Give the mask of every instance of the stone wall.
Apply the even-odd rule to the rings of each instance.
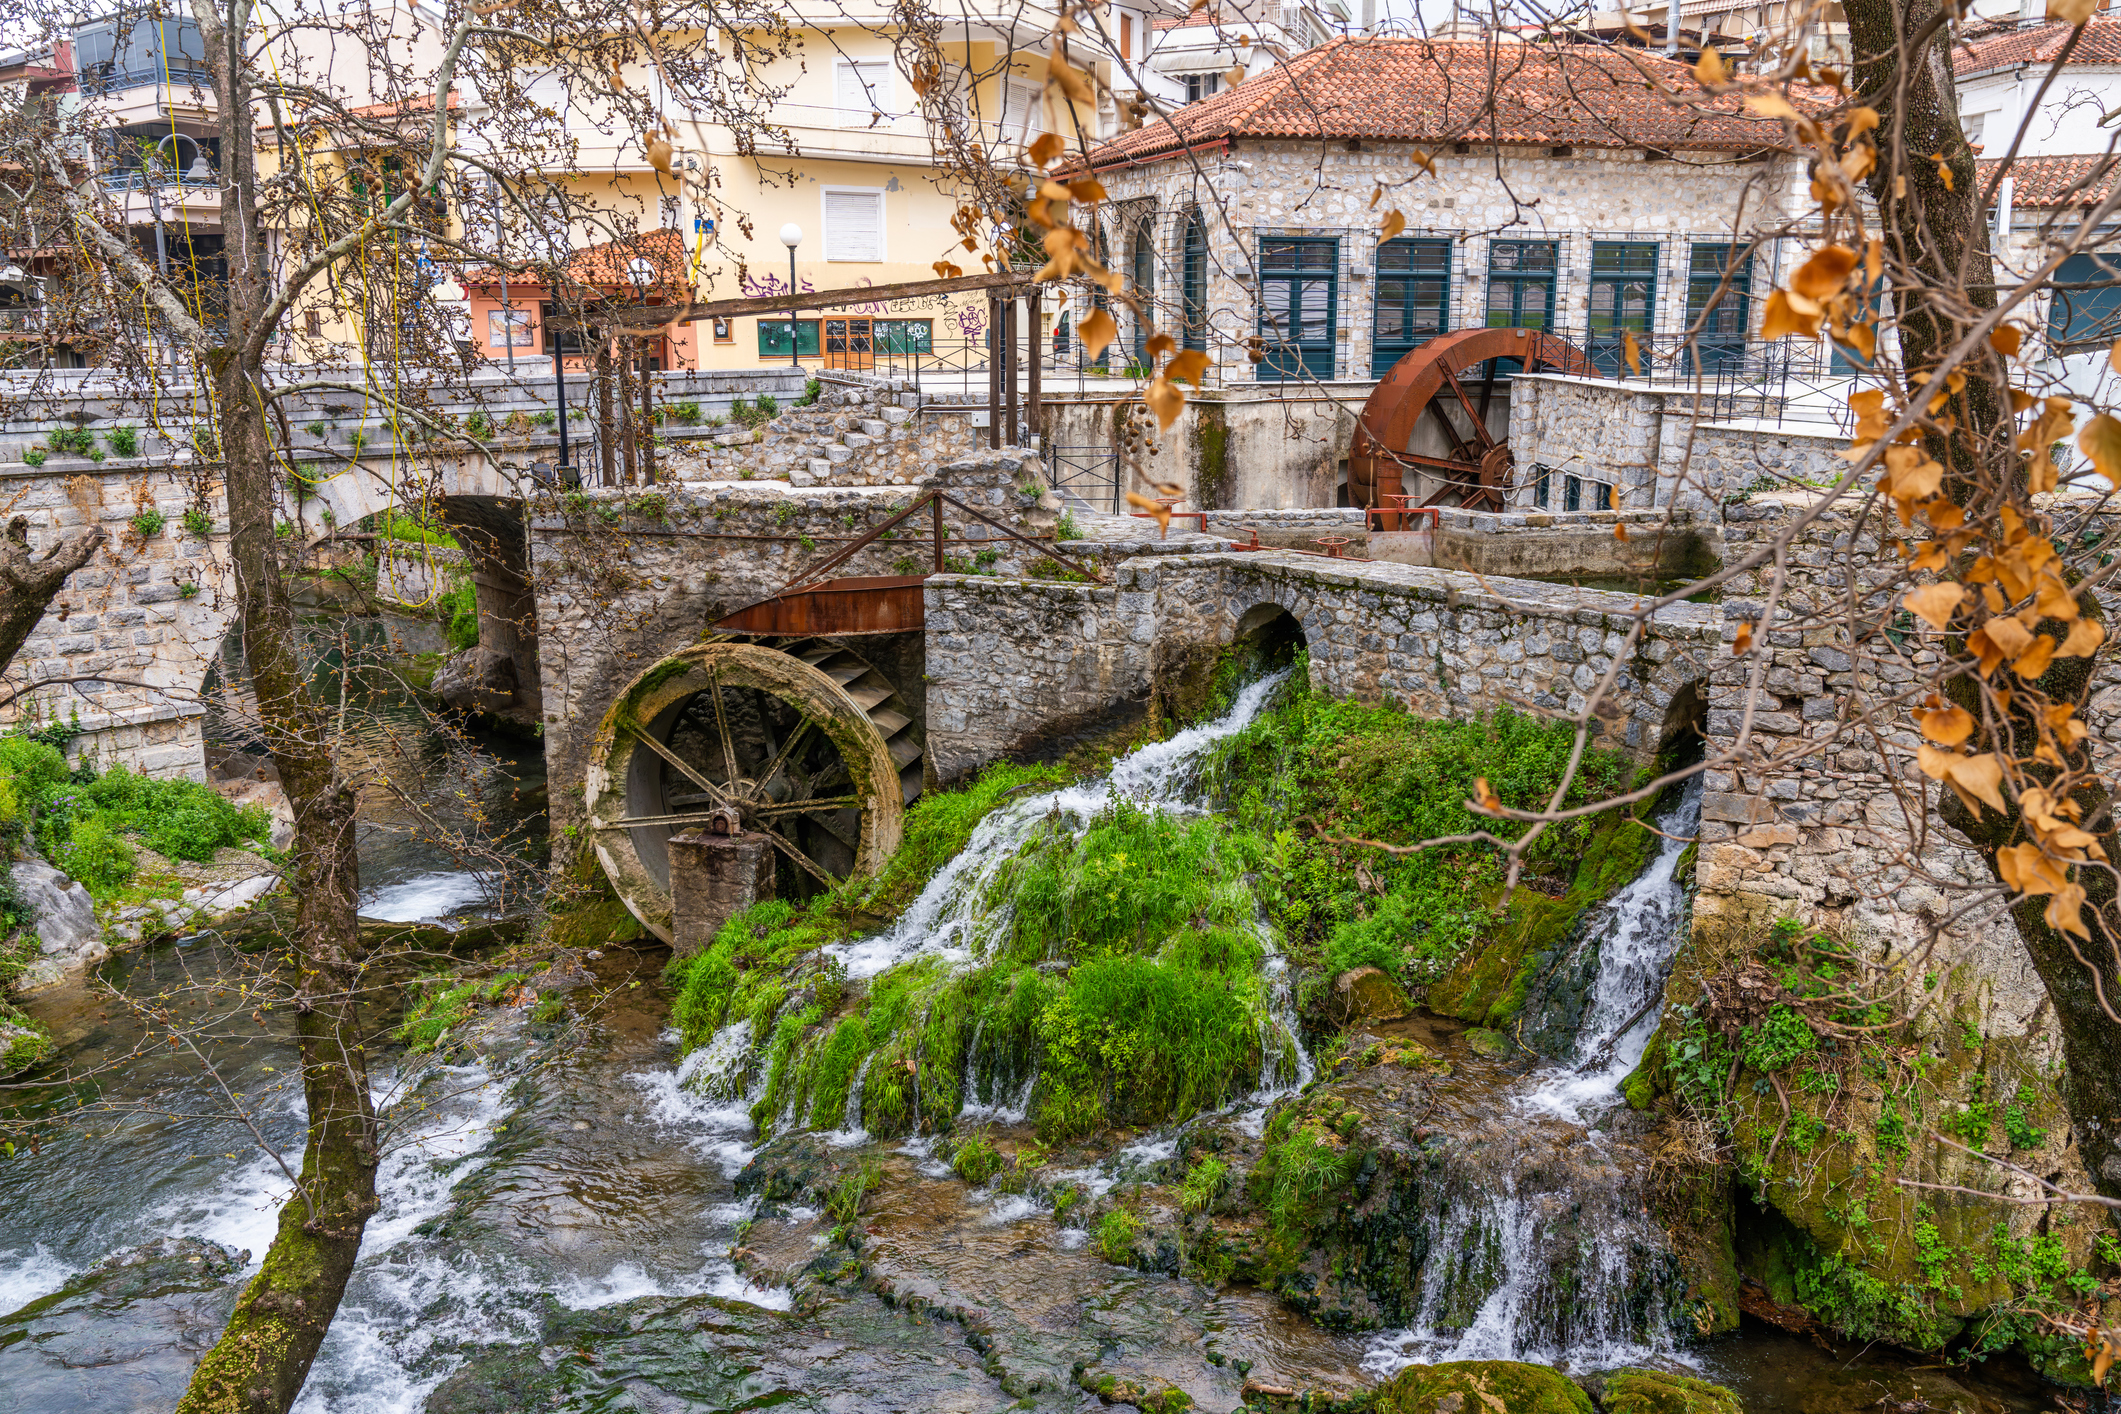
[[[1188,507],[1200,509],[1333,507],[1345,482],[1345,463],[1356,419],[1368,394],[1367,386],[1322,392],[1308,385],[1292,384],[1263,393],[1242,387],[1209,388],[1190,397],[1174,426],[1154,438],[1155,450],[1139,456],[1139,477],[1121,471],[1121,493],[1146,481],[1174,483],[1183,489]],[[1045,396],[1045,441],[1064,457],[1079,461],[1112,456],[1132,416],[1154,431],[1154,420],[1139,419],[1140,403],[1134,397],[1072,396],[1064,390]],[[1094,509],[1115,510],[1109,499]]]
[[[20,685],[48,684],[0,709],[0,722],[34,718],[63,720],[80,728],[69,752],[159,775],[206,779],[200,728],[202,678],[218,654],[235,608],[225,581],[225,520],[218,486],[200,494],[171,474],[132,468],[89,469],[63,479],[40,473],[0,476],[15,515],[28,519],[31,548],[40,551],[89,524],[102,524],[110,540],[87,565],[72,575],[6,670],[8,681]],[[196,498],[213,513],[214,529],[202,538],[185,527],[183,517]]]
[[[1151,690],[1156,674],[1181,659],[1228,644],[1262,605],[1285,609],[1305,635],[1314,687],[1336,696],[1400,701],[1422,716],[1461,717],[1505,705],[1538,714],[1575,713],[1624,647],[1628,612],[1636,597],[1391,564],[1335,561],[1268,551],[1164,556],[1123,562],[1111,587],[991,584],[940,576],[928,582],[930,753],[942,780],[954,779],[990,760],[1024,750],[1051,724],[1082,722]],[[1706,677],[1720,622],[1713,607],[1684,604],[1662,611],[1624,665],[1597,721],[1604,742],[1639,755],[1652,751],[1693,712],[1687,685]]]
[[[1780,486],[1782,477],[1816,481],[1826,468],[1843,466],[1832,457],[1847,439],[1816,423],[1779,424],[1759,419],[1780,401],[1763,395],[1698,395],[1687,387],[1537,373],[1513,379],[1509,435],[1516,466],[1511,509],[1558,512],[1567,509],[1567,477],[1582,482],[1580,509],[1597,509],[1597,487],[1609,488],[1615,509],[1676,506],[1704,512],[1757,484]],[[1544,506],[1540,504],[1539,472],[1547,472]]]
[[[1985,865],[1928,808],[1936,787],[1913,765],[1917,736],[1905,709],[1884,702],[1937,664],[1940,654],[1913,632],[1852,642],[1845,631],[1815,621],[1801,632],[1760,623],[1754,657],[1723,660],[1711,684],[1706,738],[1711,754],[1734,751],[1749,700],[1752,738],[1735,765],[1709,772],[1704,799],[1695,918],[1707,927],[1745,926],[1786,914],[1874,945],[1905,952],[1923,945],[1933,924],[1953,917],[1990,878]],[[2045,994],[2010,920],[1991,907],[1956,919],[1943,935],[1941,966],[1974,963],[1983,982],[1984,1033],[2023,1035]],[[1875,516],[1858,535],[1854,506],[1828,510],[1791,550],[1779,621],[1818,610],[1830,614],[1847,593],[1850,570],[1858,574],[1859,602],[1885,620],[1892,617],[1860,589],[1880,551]],[[1783,493],[1728,507],[1724,535],[1734,560],[1766,544],[1814,498]],[[1767,575],[1755,571],[1730,582],[1720,608],[1725,641],[1765,613]],[[2113,682],[2097,706],[2121,705],[2121,670],[2106,669]],[[1769,756],[1809,746],[1816,754],[1770,769]],[[2101,718],[2095,706],[2091,724],[2115,740],[2121,720]],[[1752,659],[1765,653],[1758,697],[1751,690]],[[1879,567],[1890,575],[1898,563],[1888,552]]]

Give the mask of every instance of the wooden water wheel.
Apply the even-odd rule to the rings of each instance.
[[[1372,392],[1358,420],[1347,467],[1350,502],[1359,507],[1387,506],[1423,473],[1443,483],[1420,504],[1452,503],[1467,509],[1501,510],[1513,465],[1507,441],[1488,427],[1500,360],[1516,360],[1526,372],[1545,370],[1583,376],[1599,376],[1589,357],[1562,338],[1546,332],[1519,328],[1464,329],[1432,339],[1403,356]],[[1442,431],[1445,455],[1412,451],[1416,432],[1426,425]]]
[[[922,789],[922,736],[891,682],[859,653],[840,644],[811,639],[779,648],[740,642],[711,642],[668,657],[636,678],[603,719],[586,772],[586,801],[597,854],[620,897],[647,928],[670,941],[672,916],[668,840],[679,831],[704,825],[720,812],[734,811],[744,830],[766,834],[780,857],[784,892],[809,893],[882,866],[899,843],[904,808]]]

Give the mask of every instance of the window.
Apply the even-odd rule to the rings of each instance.
[[[1694,244],[1690,249],[1686,316],[1688,328],[1700,325],[1695,347],[1701,371],[1712,372],[1736,367],[1743,360],[1750,323],[1750,257],[1734,244]],[[1730,270],[1728,286],[1717,299],[1717,291],[1723,286],[1726,270]],[[1690,376],[1694,371],[1690,358],[1682,372]],[[1702,317],[1713,299],[1715,304],[1705,323]]]
[[[1025,79],[1009,78],[1004,81],[1001,140],[1026,146],[1041,132],[1040,117],[1042,102],[1041,86]]]
[[[1609,484],[1592,480],[1573,474],[1563,476],[1563,511],[1605,511],[1614,509],[1613,487]],[[1545,488],[1545,478],[1543,474],[1539,485],[1542,492]],[[1546,502],[1542,498],[1539,504],[1544,506]]]
[[[1490,244],[1485,325],[1491,327],[1546,329],[1552,325],[1558,248],[1553,242],[1497,241]]]
[[[1121,14],[1120,19],[1118,41],[1118,58],[1124,62],[1132,62],[1133,18],[1130,14]]]
[[[1654,325],[1658,250],[1654,243],[1593,242],[1589,297],[1589,338],[1591,359],[1608,376],[1619,376],[1626,370],[1624,333],[1633,333],[1644,346]],[[1646,360],[1646,351],[1637,356]]]
[[[1372,373],[1382,377],[1406,352],[1449,330],[1449,283],[1452,261],[1451,241],[1439,239],[1401,239],[1386,243],[1378,249],[1373,336]]]
[[[495,310],[488,311],[489,334],[488,345],[497,348],[529,348],[533,346],[534,334],[530,312],[526,310]]]
[[[1332,238],[1268,238],[1261,241],[1258,280],[1260,295],[1260,331],[1268,357],[1258,368],[1262,381],[1302,377],[1331,378],[1335,372],[1335,324],[1339,241]]]
[[[2088,253],[2069,256],[2056,271],[2051,286],[2052,297],[2049,312],[2049,339],[2064,352],[2113,342],[2121,330],[2121,290],[2115,283],[2121,280],[2121,265]]]
[[[888,126],[892,106],[891,67],[887,60],[841,61],[837,66],[836,108],[840,124],[845,127],[862,128]]]
[[[791,357],[789,320],[760,319],[758,322],[759,355],[763,358],[787,359]],[[797,345],[792,353],[802,356],[816,356],[819,352],[819,320],[812,319],[796,321],[795,334]]]
[[[842,262],[877,262],[883,260],[883,193],[879,190],[851,190],[827,188],[823,195],[824,241],[825,260]]]
[[[1182,291],[1181,301],[1182,345],[1187,349],[1205,350],[1207,346],[1207,303],[1206,294],[1208,251],[1206,230],[1198,208],[1192,208],[1186,216],[1182,240],[1181,265]]]
[[[1131,239],[1129,282],[1132,292],[1141,302],[1142,312],[1134,316],[1134,356],[1137,363],[1149,363],[1147,347],[1154,317],[1149,313],[1154,307],[1154,266],[1153,229],[1147,218],[1135,225]]]
[[[540,326],[543,332],[543,352],[548,355],[559,353],[573,355],[582,353],[579,334],[572,330],[555,333],[555,322],[562,320],[571,321],[578,317],[579,311],[566,308],[548,300],[540,304]]]
[[[1185,91],[1185,101],[1189,103],[1196,102],[1213,95],[1219,91],[1223,77],[1221,73],[1183,75]]]
[[[875,320],[874,325],[874,338],[877,351],[889,354],[932,354],[932,320]]]
[[[733,320],[726,318],[715,318],[712,322],[713,327],[712,336],[716,343],[733,343]]]
[[[309,338],[322,337],[322,323],[321,312],[316,310],[310,310],[304,312],[304,332]]]
[[[1543,465],[1535,464],[1533,468],[1534,478],[1534,503],[1537,508],[1544,510],[1550,508],[1550,486],[1551,474],[1550,469]]]

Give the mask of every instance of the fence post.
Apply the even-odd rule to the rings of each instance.
[[[944,571],[945,533],[942,496],[939,490],[931,494],[934,572],[939,574]]]
[[[1029,437],[1038,442],[1042,451],[1044,442],[1042,423],[1041,389],[1042,337],[1042,295],[1034,284],[1026,296],[1028,334],[1028,375],[1026,418]]]

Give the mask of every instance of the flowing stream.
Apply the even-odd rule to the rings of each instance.
[[[845,1256],[816,1209],[766,1201],[745,1173],[759,1153],[749,1111],[764,1082],[741,1024],[679,1061],[659,952],[611,951],[586,966],[608,999],[570,1045],[541,1048],[523,1024],[468,1062],[375,1082],[398,1127],[356,1273],[298,1406],[305,1414],[481,1414],[522,1409],[888,1411],[1091,1410],[1083,1379],[1181,1386],[1216,1414],[1240,1407],[1245,1384],[1351,1390],[1410,1360],[1512,1355],[1584,1365],[1670,1355],[1640,1338],[1642,1293],[1663,1290],[1634,1179],[1600,1128],[1655,1022],[1654,1002],[1685,916],[1677,855],[1699,812],[1691,794],[1657,821],[1667,836],[1653,862],[1585,928],[1599,960],[1572,1056],[1511,1082],[1510,1099],[1458,1137],[1416,1325],[1384,1338],[1325,1332],[1264,1291],[1202,1285],[1107,1264],[1044,1194],[961,1184],[921,1140],[873,1142],[863,1130],[859,1077],[839,1132],[786,1140],[875,1161],[885,1180],[864,1219],[866,1283],[813,1280]],[[237,1125],[195,1118],[217,1110],[214,1086],[189,1059],[158,1050],[113,1072],[101,1094],[141,1108],[51,1129],[36,1156],[0,1162],[0,1412],[169,1410],[269,1242],[286,1179]],[[1082,830],[1116,800],[1167,812],[1199,812],[1204,753],[1264,711],[1283,674],[1250,685],[1224,717],[1122,758],[1104,780],[1031,795],[993,811],[893,928],[840,950],[855,978],[927,953],[966,964],[1004,918],[989,886],[1039,829]],[[451,859],[420,843],[417,813],[396,796],[367,802],[361,846],[367,911],[434,919],[493,906]],[[437,801],[469,789],[506,834],[535,833],[538,777],[532,753],[494,741],[501,768],[467,781],[461,757],[410,738],[409,720],[371,743],[417,765]],[[1261,922],[1270,992],[1266,1068],[1253,1095],[1194,1123],[1258,1134],[1271,1106],[1318,1075],[1297,1031],[1291,973]],[[76,1069],[124,1055],[138,1034],[124,1008],[83,989],[35,1003]],[[199,936],[115,958],[104,977],[135,996],[233,973],[237,958],[214,938]],[[1095,1195],[1129,1183],[1174,1184],[1184,1163],[1178,1132],[1144,1134],[1077,1171],[1047,1175]],[[215,1056],[224,1080],[246,1095],[287,1083],[294,1050],[285,1031],[227,1045]],[[248,1252],[248,1268],[195,1271],[200,1247],[118,1282],[97,1264],[157,1240],[189,1238]],[[1747,1406],[1755,1414],[1806,1407],[1789,1371],[1834,1360],[1778,1345],[1757,1380],[1790,1394]],[[298,1091],[266,1106],[267,1137],[291,1149],[301,1141]],[[1022,1118],[1028,1088],[972,1099],[967,1115],[1005,1125]],[[362,687],[389,720],[394,691],[380,679]],[[978,1312],[976,1340],[951,1312]]]

